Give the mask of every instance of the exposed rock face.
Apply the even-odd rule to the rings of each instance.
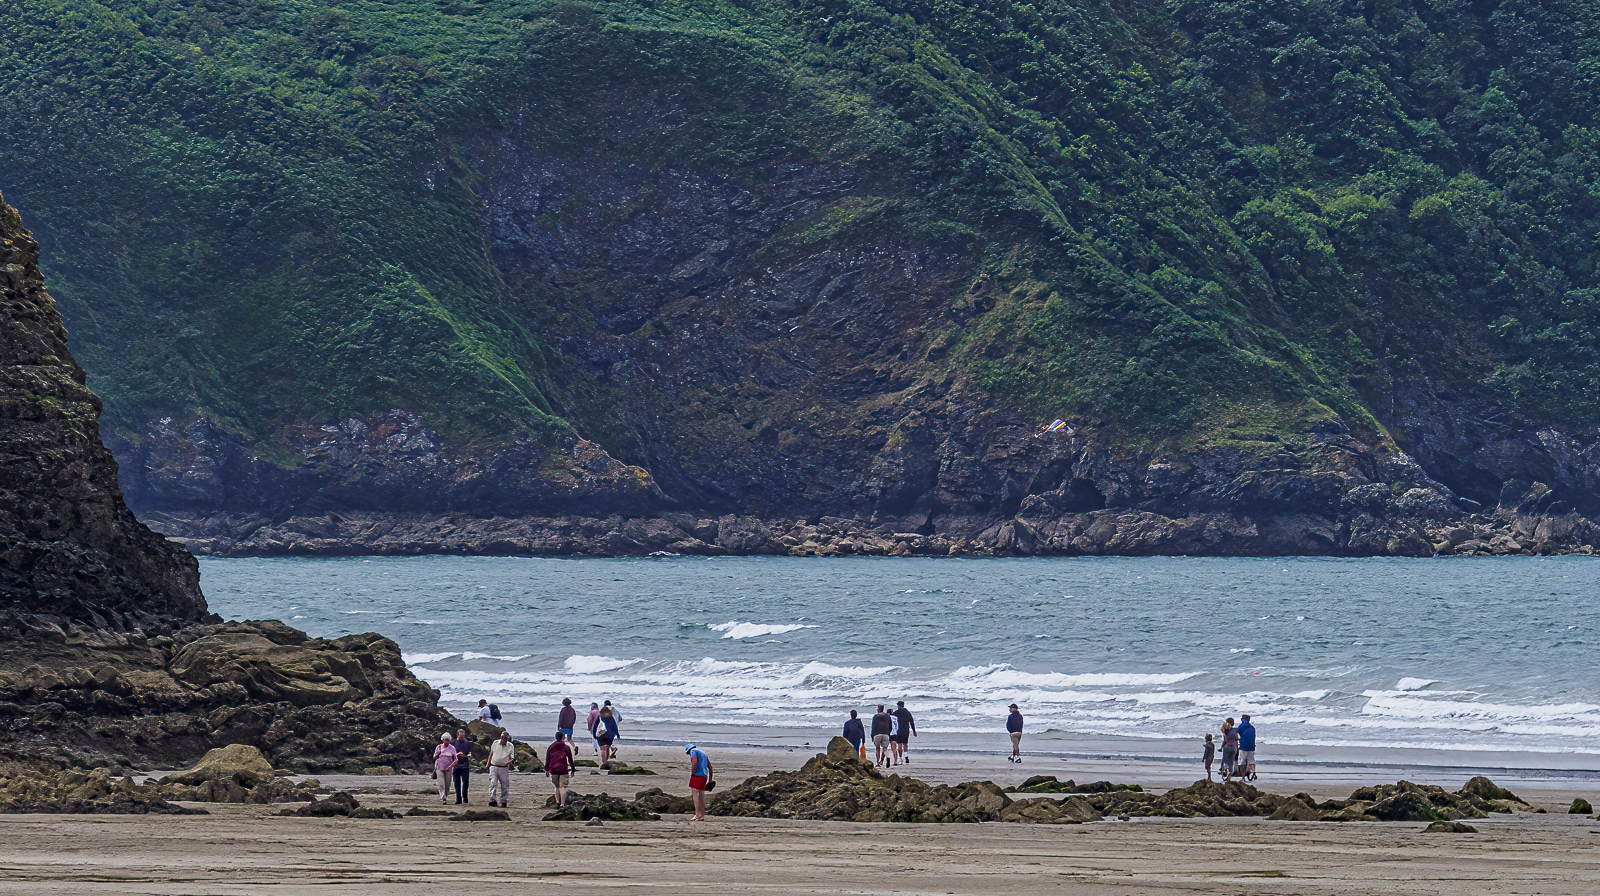
[[[1349,799],[1317,802],[1306,793],[1284,796],[1261,791],[1241,782],[1220,783],[1203,781],[1161,794],[1122,792],[1095,794],[1085,799],[1099,811],[1107,815],[1135,817],[1267,817],[1278,820],[1305,821],[1451,821],[1463,818],[1484,818],[1489,812],[1506,813],[1532,810],[1531,806],[1482,777],[1474,778],[1456,793],[1439,787],[1405,782],[1356,789]]]
[[[395,643],[374,633],[319,640],[275,621],[189,626],[158,637],[69,628],[44,633],[55,638],[0,653],[0,705],[10,736],[0,740],[0,757],[55,760],[77,765],[169,766],[219,746],[246,744],[259,748],[274,765],[301,771],[359,771],[378,764],[423,769],[438,733],[462,724],[437,706],[437,693],[407,671]]]
[[[358,770],[372,765],[422,766],[437,732],[460,724],[437,706],[437,693],[406,671],[395,644],[373,633],[321,641],[276,622],[220,624],[206,609],[193,556],[140,524],[124,505],[112,456],[98,441],[99,404],[65,345],[65,334],[37,266],[39,249],[12,208],[0,203],[0,572],[0,757],[80,765],[138,764],[170,766],[228,744],[254,744],[273,762],[298,769]],[[173,780],[191,799],[252,792],[262,800],[283,795],[270,769],[227,763]],[[99,788],[92,800],[120,799],[132,792]]]
[[[7,616],[59,617],[121,628],[154,618],[195,621],[207,615],[194,558],[138,522],[122,502],[115,463],[98,436],[99,400],[85,387],[85,376],[66,347],[66,333],[38,269],[39,248],[15,211],[0,199],[0,472],[0,611]]]
[[[858,458],[858,468],[841,470],[837,461],[859,450],[831,441],[832,465],[790,468],[751,463],[790,484],[815,475],[833,484],[825,495],[777,501],[752,482],[741,488],[746,504],[661,492],[650,471],[619,462],[591,442],[574,441],[581,477],[562,464],[541,465],[542,449],[530,442],[485,459],[456,453],[404,411],[326,428],[292,472],[254,455],[245,445],[202,422],[146,440],[124,476],[146,522],[198,552],[227,555],[464,553],[468,554],[641,555],[656,551],[693,554],[1248,555],[1324,554],[1409,556],[1591,552],[1600,544],[1600,528],[1583,511],[1589,459],[1566,437],[1549,439],[1576,452],[1559,478],[1538,464],[1526,467],[1558,482],[1506,479],[1489,505],[1459,496],[1403,453],[1338,433],[1319,433],[1254,449],[1204,446],[1184,455],[1125,455],[1068,431],[1047,434],[995,410],[979,410],[955,397],[938,395],[939,408],[916,412],[934,422]],[[706,515],[718,503],[737,509]]]

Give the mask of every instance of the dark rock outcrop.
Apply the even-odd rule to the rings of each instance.
[[[285,809],[279,812],[280,816],[301,817],[328,818],[334,817],[394,819],[403,817],[387,807],[362,807],[352,794],[344,792],[337,792],[322,800],[313,800],[304,806],[293,809]]]
[[[172,803],[160,787],[135,783],[131,777],[118,777],[109,769],[102,768],[88,771],[35,768],[13,770],[10,774],[0,775],[0,814],[44,813],[51,814],[207,814],[205,810],[182,807]]]
[[[38,268],[39,246],[22,226],[19,215],[0,198],[0,472],[0,615],[0,637],[31,628],[30,618],[67,619],[125,631],[147,622],[197,621],[207,616],[195,562],[186,551],[145,528],[124,505],[118,485],[116,463],[98,438],[99,399],[85,387],[85,375],[66,347],[66,333]]]
[[[543,821],[589,821],[593,819],[625,821],[659,820],[659,816],[647,808],[637,800],[629,801],[603,793],[588,795],[569,793],[567,806],[555,809],[554,796],[548,799],[546,806],[556,810],[543,815]]]
[[[258,747],[274,766],[306,771],[355,773],[379,764],[424,769],[439,733],[462,725],[437,705],[437,693],[406,670],[396,644],[374,633],[318,640],[276,621],[191,625],[156,637],[66,626],[22,648],[0,649],[0,709],[7,717],[8,738],[0,739],[0,757],[47,758],[79,765],[159,765],[197,757],[210,748],[242,743]]]
[[[1420,785],[1409,782],[1358,788],[1349,799],[1318,802],[1304,793],[1287,796],[1269,793],[1239,782],[1222,783],[1202,781],[1161,794],[1122,792],[1095,794],[1085,799],[1103,814],[1133,817],[1261,817],[1298,821],[1451,821],[1463,818],[1482,818],[1491,812],[1534,811],[1532,807],[1480,775],[1454,793],[1434,785]]]

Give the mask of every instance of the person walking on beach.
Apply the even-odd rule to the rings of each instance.
[[[605,700],[602,707],[603,711],[609,709],[612,719],[615,724],[613,727],[618,729],[611,747],[610,754],[612,758],[616,758],[619,751],[619,745],[614,741],[620,737],[620,724],[623,718],[619,708],[613,704],[612,700]]]
[[[1228,782],[1237,768],[1238,750],[1240,737],[1238,732],[1234,727],[1234,720],[1230,717],[1222,724],[1223,743],[1221,769],[1224,784]]]
[[[452,771],[456,763],[457,753],[453,744],[453,736],[447,731],[441,735],[441,741],[435,748],[433,753],[434,767],[434,776],[438,783],[439,792],[442,804],[447,803],[452,781]]]
[[[511,742],[509,732],[503,730],[499,737],[490,747],[485,769],[491,776],[489,792],[490,800],[489,805],[504,808],[510,807],[508,801],[511,765],[515,759],[515,746]]]
[[[561,708],[558,714],[557,729],[560,734],[566,738],[569,743],[572,741],[577,719],[576,711],[570,698],[563,698]]]
[[[693,743],[686,744],[685,751],[690,760],[690,785],[695,812],[693,821],[703,821],[706,815],[707,791],[714,787],[713,768],[708,756]]]
[[[889,765],[889,740],[893,725],[893,719],[885,710],[885,705],[878,705],[877,710],[872,719],[871,728],[872,739],[875,749],[875,765],[880,768]]]
[[[1016,762],[1021,762],[1020,749],[1024,720],[1017,704],[1009,704],[1009,713],[1006,724],[1006,728],[1011,744],[1011,753],[1007,761]]]
[[[1212,773],[1212,769],[1215,750],[1215,743],[1211,734],[1207,733],[1204,737],[1203,756],[1203,760],[1208,782],[1213,780]]]
[[[909,739],[916,734],[914,719],[912,715],[905,705],[903,701],[897,701],[897,709],[892,713],[898,724],[896,732],[892,735],[891,740],[899,759],[903,763],[909,764]]]
[[[545,756],[545,773],[552,782],[555,790],[556,805],[558,809],[565,807],[567,798],[568,782],[575,766],[575,751],[572,745],[570,732],[564,733],[558,730],[552,744],[547,748]]]
[[[587,729],[591,736],[592,743],[593,755],[599,756],[599,743],[597,733],[597,727],[599,723],[600,713],[600,704],[592,702],[588,714],[586,724]]]
[[[456,751],[456,762],[452,772],[457,804],[469,803],[472,742],[466,729],[460,728],[454,738],[453,745]]]
[[[862,722],[858,717],[857,711],[851,709],[849,719],[844,723],[842,736],[855,748],[861,760],[865,762],[865,734]]]
[[[1239,750],[1238,773],[1243,780],[1252,781],[1256,779],[1255,765],[1256,731],[1248,714],[1241,714],[1238,728],[1239,742]]]
[[[610,761],[613,757],[613,745],[619,734],[619,729],[616,717],[609,705],[601,708],[597,729],[597,738],[599,742],[600,756],[600,767],[608,770]]]

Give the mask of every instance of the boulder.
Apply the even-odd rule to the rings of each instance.
[[[485,810],[467,810],[452,816],[453,820],[476,821],[511,821],[510,816],[506,811],[497,809],[487,809]]]
[[[344,792],[337,792],[323,800],[313,800],[306,805],[295,809],[285,809],[279,812],[279,816],[302,817],[323,817],[378,818],[391,819],[403,817],[390,809],[382,807],[371,808],[361,807],[359,803],[351,794]]]
[[[587,821],[594,819],[635,821],[640,820],[659,820],[659,816],[635,802],[631,802],[603,793],[592,795],[569,793],[567,806],[548,813],[542,819],[546,821]],[[553,796],[546,806],[554,807]]]
[[[667,794],[659,788],[652,788],[637,793],[634,800],[635,804],[651,812],[666,814],[691,814],[694,810],[693,802],[690,797]]]
[[[1582,797],[1579,797],[1574,799],[1568,811],[1568,814],[1579,814],[1584,815],[1591,814],[1593,810],[1590,803]]]
[[[1435,821],[1427,826],[1423,831],[1429,833],[1477,833],[1477,829],[1465,823],[1449,821]]]

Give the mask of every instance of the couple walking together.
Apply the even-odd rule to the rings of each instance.
[[[444,732],[433,753],[434,775],[438,782],[441,803],[447,803],[453,781],[457,804],[470,803],[469,795],[472,753],[472,742],[465,729],[458,729],[457,735]],[[483,770],[491,775],[489,806],[507,806],[511,766],[515,759],[515,748],[510,739],[509,733],[502,729],[500,736],[489,745]]]

